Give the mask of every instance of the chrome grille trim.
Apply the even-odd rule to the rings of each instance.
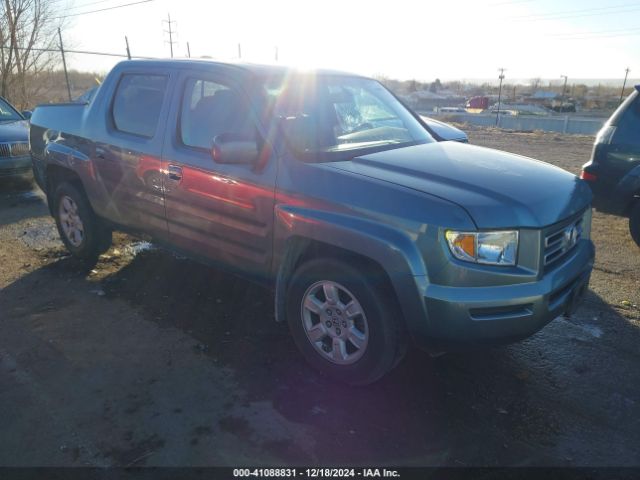
[[[544,251],[543,264],[545,267],[565,257],[579,242],[583,235],[583,215],[581,214],[579,218],[575,219],[559,228],[546,235],[544,239]]]

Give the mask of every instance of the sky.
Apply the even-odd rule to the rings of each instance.
[[[279,64],[303,67],[332,68],[366,75],[425,81],[450,80],[498,79],[498,68],[504,68],[506,80],[541,78],[562,80],[560,75],[567,75],[570,80],[593,78],[623,80],[625,68],[630,67],[630,78],[640,78],[640,1],[620,0],[451,0],[395,0],[391,1],[335,0],[157,0],[95,13],[88,12],[135,2],[141,0],[51,0],[57,2],[59,15],[68,15],[63,35],[66,48],[125,54],[125,35],[129,40],[132,56],[170,57],[167,15],[171,15],[175,34],[174,57],[186,57],[188,41],[192,57],[208,56],[220,60],[237,60],[240,43],[242,60],[257,63],[274,63],[277,49]],[[120,60],[114,58],[72,54],[67,58],[68,68],[85,71],[106,72]]]

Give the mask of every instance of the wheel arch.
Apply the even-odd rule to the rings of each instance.
[[[309,259],[326,257],[342,259],[357,263],[359,267],[368,269],[370,274],[378,275],[389,288],[403,318],[403,324],[410,332],[413,321],[425,321],[427,313],[416,282],[416,277],[427,278],[424,262],[414,242],[403,233],[368,221],[336,214],[315,212],[305,212],[289,210],[276,213],[276,244],[274,248],[279,255],[274,256],[275,284],[275,308],[277,321],[286,321],[285,301],[290,279],[298,266]],[[286,225],[281,225],[278,218],[286,217]]]
[[[381,264],[371,258],[356,252],[321,241],[299,236],[294,236],[287,241],[286,253],[280,266],[276,279],[276,321],[284,321],[285,299],[289,285],[289,281],[299,266],[313,259],[329,258],[356,264],[359,269],[366,270],[367,274],[374,276],[387,286],[391,287],[397,302],[397,297],[391,279]]]
[[[45,170],[45,180],[47,201],[50,213],[53,217],[53,196],[57,185],[63,182],[69,182],[79,189],[86,195],[86,191],[81,178],[78,173],[71,169],[57,164],[48,164]]]

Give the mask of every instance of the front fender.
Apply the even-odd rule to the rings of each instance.
[[[424,261],[415,243],[410,237],[409,233],[359,217],[341,213],[323,211],[300,207],[279,205],[275,209],[275,232],[276,242],[285,242],[288,238],[296,236],[329,244],[369,258],[380,264],[390,277],[397,274],[419,276],[426,275]],[[279,248],[285,245],[274,245],[277,252],[285,251]]]
[[[274,263],[274,272],[276,279],[276,318],[282,319],[290,262],[288,255],[293,254],[290,245],[298,239],[318,242],[368,258],[382,267],[388,276],[410,332],[423,329],[426,316],[426,311],[417,286],[427,282],[427,275],[423,259],[410,233],[362,218],[342,213],[323,211],[303,207],[279,205],[275,208]]]

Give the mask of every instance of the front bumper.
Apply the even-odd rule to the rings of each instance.
[[[26,156],[14,157],[4,157],[0,158],[0,178],[13,177],[25,177],[31,175],[32,168],[31,155],[24,155]]]
[[[427,284],[420,287],[428,320],[421,332],[413,332],[417,343],[428,348],[449,348],[471,344],[497,344],[518,341],[535,333],[556,317],[574,310],[581,296],[586,292],[595,256],[593,243],[585,238],[567,257],[536,282],[513,285],[482,287],[452,287]]]

